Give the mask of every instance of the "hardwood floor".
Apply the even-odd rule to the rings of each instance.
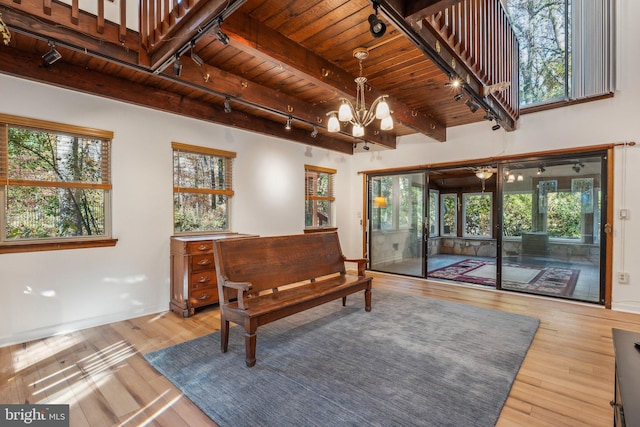
[[[170,312],[147,316],[8,347],[0,348],[0,403],[70,403],[71,426],[151,425],[162,426],[210,426],[215,425],[173,386],[145,362],[142,354],[209,333],[219,328],[218,309],[209,306],[186,320]],[[497,426],[612,426],[613,412],[609,404],[613,396],[614,363],[611,327],[640,332],[640,315],[608,311],[600,307],[446,284],[371,272],[374,277],[374,288],[383,288],[538,317],[541,324],[509,395]]]

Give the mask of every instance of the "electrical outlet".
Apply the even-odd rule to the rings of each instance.
[[[628,209],[620,209],[619,214],[619,218],[622,220],[628,220],[630,216],[630,210]]]
[[[621,284],[628,284],[629,282],[629,274],[625,272],[618,272],[618,282]]]

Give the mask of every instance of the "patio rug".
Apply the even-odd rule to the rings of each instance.
[[[503,287],[513,290],[556,296],[572,296],[581,270],[569,268],[548,267],[519,264],[504,263],[502,270]],[[427,273],[429,278],[437,278],[469,283],[491,286],[496,286],[496,262],[470,259],[462,261]]]
[[[365,312],[362,294],[349,296],[346,308],[337,300],[260,327],[257,339],[257,364],[251,368],[246,367],[244,359],[244,330],[233,326],[230,331],[229,352],[220,353],[220,332],[211,334],[145,355],[146,359],[216,423],[223,427],[238,426],[494,426],[539,324],[538,318],[373,288],[372,312]]]

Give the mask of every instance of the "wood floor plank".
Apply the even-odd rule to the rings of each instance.
[[[143,359],[144,354],[219,330],[219,310],[213,305],[198,311],[195,316],[185,319],[169,311],[71,333],[63,337],[56,337],[0,348],[0,399],[7,403],[38,402],[43,397],[52,403],[70,403],[73,426],[151,425],[164,426],[186,425],[211,427],[216,425],[178,390]],[[497,426],[611,426],[614,414],[609,404],[613,394],[614,358],[611,329],[616,328],[640,332],[640,315],[613,311],[597,306],[442,283],[372,272],[374,289],[383,288],[514,313],[538,317],[541,323],[498,420]]]

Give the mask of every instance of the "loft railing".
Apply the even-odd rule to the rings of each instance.
[[[492,97],[515,121],[519,116],[519,59],[518,42],[509,20],[507,13],[500,0],[464,0],[425,19],[441,42],[449,46],[477,79],[489,90],[484,95]],[[491,92],[491,87],[498,89],[498,85],[510,83],[505,89]]]
[[[55,0],[0,0],[0,5],[6,6],[7,21],[11,20],[14,25],[21,27],[22,20],[17,17],[13,18],[13,9],[35,16],[45,22],[53,22],[57,25],[85,33],[93,33],[100,40],[121,44],[132,42],[128,36],[126,21],[126,0],[120,0],[117,11],[118,17],[110,19],[112,23],[115,20],[120,21],[114,24],[109,22],[105,19],[105,0],[97,0],[83,4],[84,9],[80,9],[80,0],[67,0],[63,3]],[[56,38],[54,34],[52,38]]]
[[[176,30],[180,25],[180,21],[184,18],[188,11],[193,10],[199,2],[205,0],[141,0],[140,5],[140,36],[141,46],[148,51],[153,51],[155,46],[161,42],[168,39]]]

